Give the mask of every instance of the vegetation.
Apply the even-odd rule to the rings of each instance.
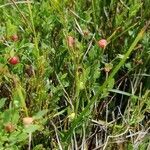
[[[149,64],[150,60],[150,9],[150,0],[24,0],[0,0],[0,104],[0,150],[59,150],[102,150],[150,150],[150,84],[150,68]]]

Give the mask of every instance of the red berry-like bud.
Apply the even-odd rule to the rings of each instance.
[[[10,37],[12,41],[16,42],[17,40],[18,42],[18,38],[19,39],[17,34],[15,34]]]
[[[105,48],[107,44],[107,41],[104,39],[102,39],[98,41],[98,44],[100,48]]]
[[[4,129],[5,129],[6,132],[13,132],[15,129],[14,125],[10,123],[9,123],[7,124],[6,124]]]
[[[68,46],[72,48],[72,46],[73,48],[75,44],[75,40],[72,36],[68,36],[67,40],[68,44]]]
[[[10,58],[9,61],[10,64],[15,65],[19,63],[19,58],[16,56],[14,56]]]

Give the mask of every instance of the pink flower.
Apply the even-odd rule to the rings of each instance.
[[[104,49],[106,47],[107,43],[108,42],[104,39],[102,39],[98,41],[98,43],[99,47]]]
[[[75,40],[72,36],[68,36],[67,40],[68,44],[69,47],[73,48],[75,44]]]

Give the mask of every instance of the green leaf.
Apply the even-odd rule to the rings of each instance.
[[[40,111],[32,117],[35,119],[40,119],[49,111],[47,110],[44,110]]]
[[[39,129],[40,129],[41,126],[37,125],[30,125],[24,129],[24,132],[28,133],[32,133]]]
[[[24,132],[23,132],[17,135],[17,141],[19,142],[24,141],[28,138],[28,134]]]
[[[11,121],[12,123],[17,124],[19,120],[20,116],[19,117],[19,112],[16,110],[14,110]]]
[[[3,122],[6,123],[11,122],[12,113],[11,115],[12,111],[10,110],[6,110],[3,114],[2,118],[3,116]]]
[[[14,144],[17,142],[18,136],[20,133],[19,131],[14,131],[16,132],[12,132],[9,137],[8,140],[10,142]]]
[[[40,145],[36,145],[33,149],[34,150],[46,150],[43,146],[42,144],[38,144]]]
[[[10,36],[16,33],[17,33],[17,27],[13,24],[12,23],[9,19],[6,23],[7,29],[7,35]]]
[[[114,78],[111,78],[109,82],[108,83],[107,89],[108,87],[108,89],[112,89],[114,86],[115,82]]]
[[[132,96],[136,98],[138,98],[138,96],[134,95],[133,95],[130,93],[126,92],[116,89],[111,89],[108,91],[112,92],[124,95],[129,96],[129,97]]]
[[[5,104],[6,98],[2,98],[1,100],[0,98],[0,108],[2,108]]]

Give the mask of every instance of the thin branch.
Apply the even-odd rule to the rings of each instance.
[[[12,1],[11,3],[7,3],[0,6],[0,8],[2,8],[10,5],[14,5],[14,3]],[[27,4],[27,1],[17,1],[19,2],[14,2],[17,4]],[[31,3],[33,3],[33,1],[28,2]]]

